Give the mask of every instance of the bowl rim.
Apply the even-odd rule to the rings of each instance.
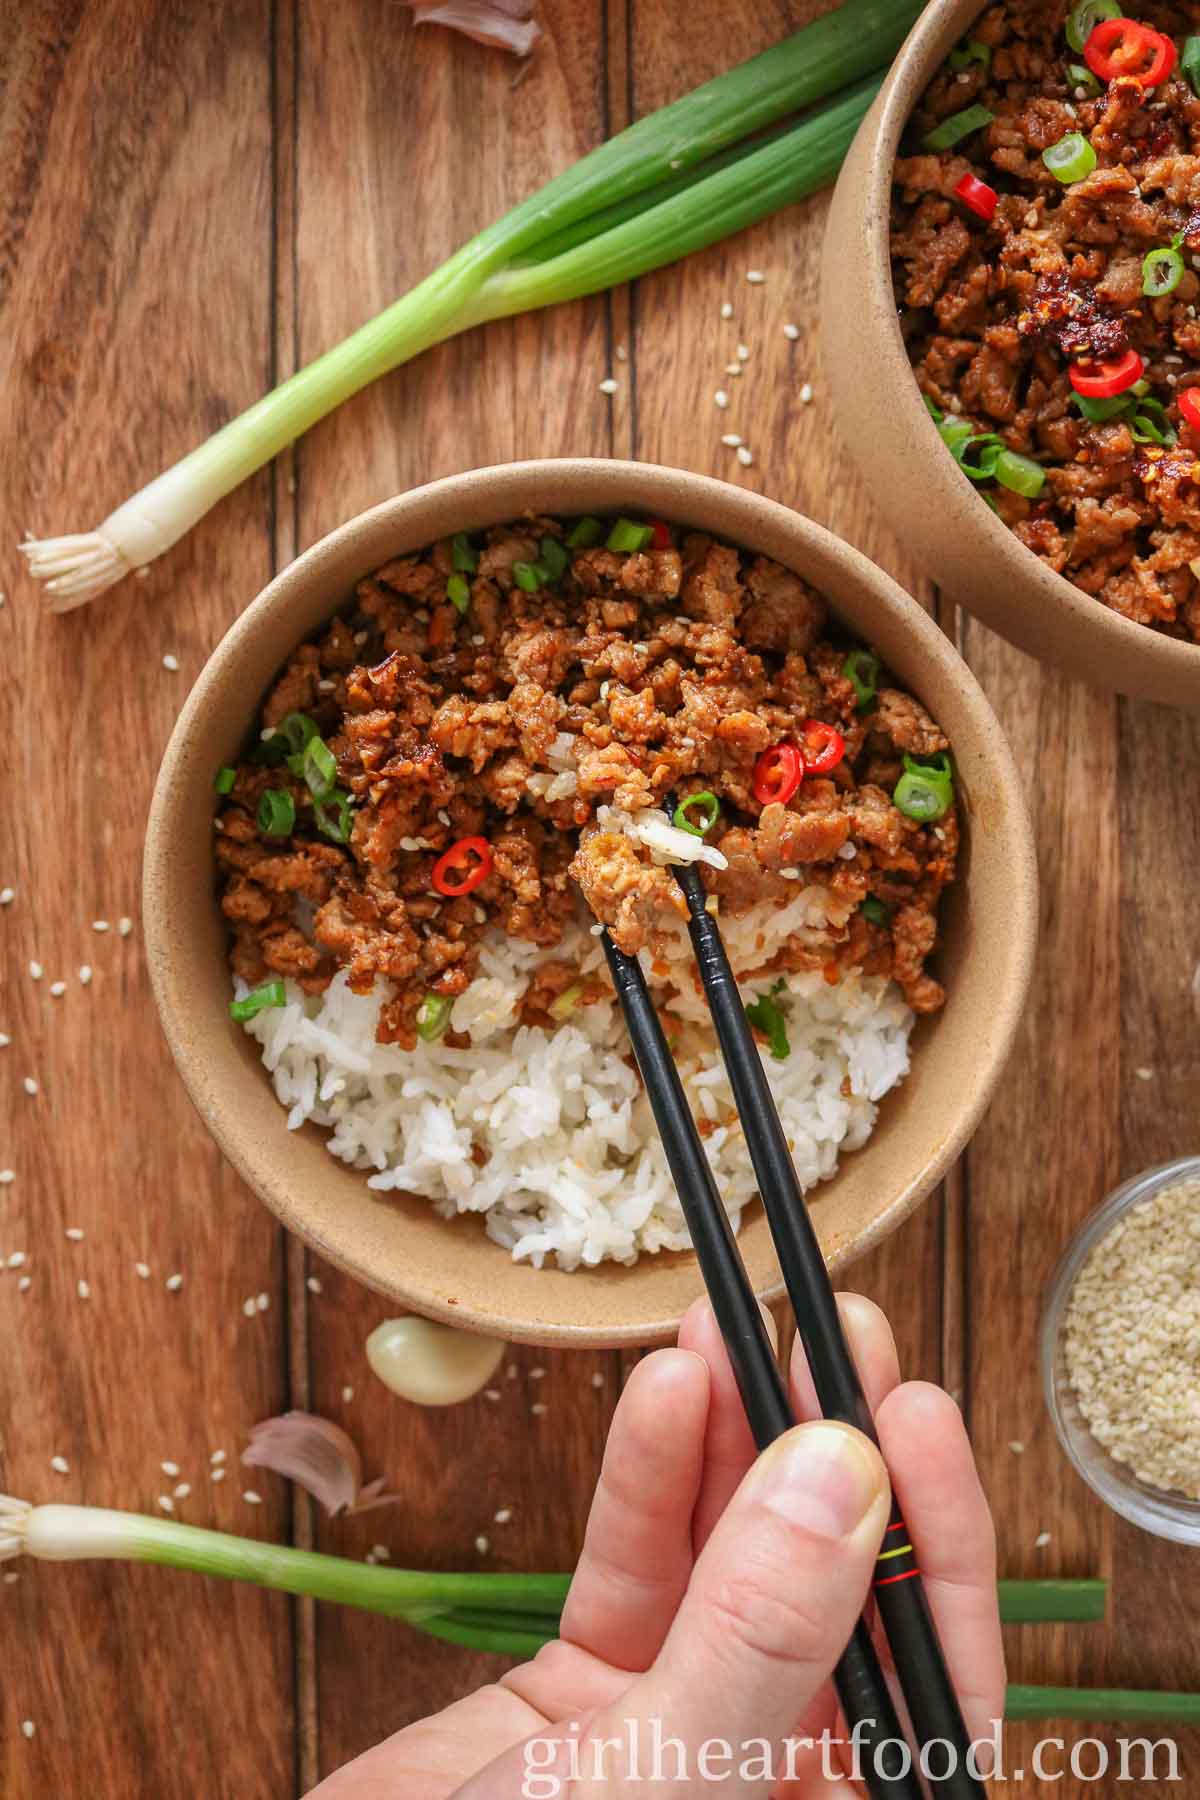
[[[865,309],[868,318],[883,320],[889,348],[911,372],[911,365],[901,332],[890,259],[890,215],[894,170],[902,134],[921,92],[964,28],[992,4],[992,0],[951,0],[951,4],[926,6],[900,49],[860,130],[869,136],[872,153],[858,160],[865,202],[862,212],[867,278],[875,304]],[[1174,681],[1187,674],[1196,680],[1196,700],[1200,703],[1200,644],[1190,644],[1123,617],[1044,564],[1008,530],[975,491],[972,508],[973,523],[991,553],[1010,558],[1018,552],[1025,575],[1039,586],[1046,598],[1068,614],[1073,628],[1110,641],[1113,650]],[[932,454],[942,443],[914,380],[902,384],[895,400],[904,411],[898,427],[924,446],[941,487],[948,487],[950,474]]]
[[[213,695],[237,668],[240,655],[269,614],[305,593],[312,575],[364,531],[447,497],[463,502],[494,494],[496,523],[536,506],[538,491],[568,476],[584,475],[603,491],[588,503],[597,512],[625,507],[669,514],[672,492],[682,481],[690,497],[720,496],[724,515],[717,534],[738,542],[740,523],[750,544],[772,523],[813,555],[843,566],[848,582],[883,600],[915,638],[917,655],[952,680],[974,722],[1007,811],[1012,888],[1004,952],[1006,978],[988,1015],[987,1058],[969,1085],[969,1097],[920,1169],[910,1174],[846,1249],[828,1258],[832,1267],[873,1247],[907,1218],[944,1175],[976,1129],[1008,1059],[1032,977],[1037,937],[1037,871],[1033,834],[1015,757],[982,689],[950,638],[887,572],[815,521],[754,491],[668,466],[601,458],[566,457],[528,460],[450,475],[391,497],[341,523],[277,573],[234,621],[212,651],[180,710],[156,779],[147,827],[143,876],[143,917],[147,961],[160,1022],[190,1097],[227,1160],[282,1224],[359,1282],[427,1316],[449,1324],[531,1343],[607,1348],[669,1341],[677,1331],[680,1313],[600,1327],[564,1322],[538,1322],[446,1302],[419,1283],[394,1279],[369,1267],[307,1221],[273,1168],[270,1146],[257,1143],[212,1101],[201,1062],[188,1044],[185,983],[170,951],[164,901],[170,888],[175,779]],[[783,1295],[777,1268],[771,1281],[757,1290],[768,1303]]]

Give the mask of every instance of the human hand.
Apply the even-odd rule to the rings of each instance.
[[[867,1599],[889,1503],[888,1477],[874,1446],[846,1427],[818,1421],[796,1427],[758,1459],[711,1309],[703,1300],[688,1311],[676,1349],[658,1351],[637,1365],[614,1416],[581,1558],[564,1608],[561,1638],[502,1679],[386,1740],[320,1785],[310,1800],[588,1800],[647,1794],[670,1800],[711,1784],[729,1800],[801,1800],[859,1792],[821,1736],[844,1737],[829,1676]],[[894,1339],[881,1311],[861,1296],[841,1295],[839,1307],[921,1566],[932,1609],[971,1738],[988,1738],[1003,1709],[1004,1686],[992,1524],[958,1408],[939,1388],[901,1381]],[[811,1381],[798,1344],[792,1359],[791,1390],[798,1418],[818,1419]],[[656,1722],[660,1741],[680,1740],[686,1767],[666,1744],[660,1780],[646,1781]],[[631,1742],[631,1726],[643,1756],[640,1771],[630,1769],[627,1750],[595,1753],[602,1739]],[[731,1746],[733,1760],[699,1762],[702,1744]],[[812,1739],[813,1749],[780,1750],[787,1740]]]

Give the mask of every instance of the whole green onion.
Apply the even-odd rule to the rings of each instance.
[[[469,242],[430,276],[338,346],[287,380],[87,533],[23,543],[22,551],[55,610],[79,605],[170,548],[220,499],[352,394],[433,345],[482,322],[574,299],[626,282],[714,243],[825,186],[833,178],[880,84],[880,76],[921,10],[920,0],[850,0],[776,46],[638,122],[579,161]],[[798,121],[764,137],[767,129],[802,114]]]
[[[904,755],[904,771],[893,793],[894,805],[907,816],[921,823],[931,823],[942,817],[948,810],[953,801],[953,776],[949,756],[943,752],[934,758],[919,760],[908,754]]]
[[[450,997],[428,993],[423,998],[417,1010],[415,1024],[418,1035],[425,1041],[434,1041],[442,1035],[447,1027],[453,1003]]]
[[[1080,132],[1069,133],[1042,152],[1043,163],[1061,184],[1071,184],[1086,178],[1096,167],[1097,159],[1096,154],[1089,141]]]
[[[283,980],[276,979],[252,989],[244,998],[230,1002],[230,1016],[234,1021],[243,1022],[253,1017],[263,1010],[281,1007],[286,1004],[286,993]]]
[[[214,791],[220,795],[226,795],[232,791],[236,781],[237,770],[228,766],[224,766],[219,769],[214,781]]]
[[[925,134],[922,141],[928,149],[938,151],[952,148],[963,139],[992,122],[995,115],[987,108],[978,103],[947,117],[936,127]]]
[[[474,573],[478,566],[478,558],[467,533],[459,533],[454,535],[451,541],[451,557],[454,570],[463,573]]]
[[[314,798],[319,801],[327,799],[331,794],[336,784],[337,772],[336,760],[323,739],[318,736],[310,740],[303,753],[301,768],[302,777]]]
[[[1083,51],[1092,32],[1098,23],[1104,20],[1122,16],[1122,10],[1115,0],[1080,0],[1069,13],[1065,27],[1065,34],[1070,47],[1078,52]]]
[[[651,527],[625,518],[619,518],[610,529],[606,541],[606,549],[618,553],[634,553],[642,550],[649,545],[653,538],[653,531]]]
[[[566,541],[568,547],[574,549],[588,548],[598,544],[603,534],[603,527],[600,520],[591,516],[584,516],[577,520],[568,535]]]
[[[291,793],[286,790],[267,788],[260,797],[256,815],[257,826],[266,836],[285,837],[292,831],[295,821],[295,804]]]
[[[858,711],[864,711],[876,700],[881,666],[878,656],[862,648],[857,648],[850,651],[843,662],[841,671],[844,677],[850,681],[855,693]]]
[[[718,798],[711,790],[702,790],[687,797],[676,806],[672,818],[675,827],[702,838],[715,824],[719,816],[720,808]],[[693,808],[699,808],[701,816],[699,822],[693,822],[688,815]]]
[[[1034,460],[1003,447],[996,456],[994,470],[996,480],[1003,486],[1027,498],[1034,498],[1042,491],[1046,478],[1045,469]]]
[[[1074,93],[1083,90],[1084,97],[1097,97],[1102,90],[1100,82],[1092,70],[1084,64],[1069,63],[1066,70],[1068,82]]]
[[[446,596],[459,613],[465,615],[470,605],[470,588],[465,576],[460,573],[454,573],[447,579]]]
[[[1200,36],[1193,35],[1186,38],[1180,56],[1180,68],[1187,78],[1195,94],[1200,96]]]
[[[1185,272],[1184,261],[1178,250],[1172,247],[1161,247],[1150,251],[1142,261],[1142,294],[1151,297],[1161,297],[1172,293],[1178,286]]]
[[[331,793],[318,798],[314,797],[314,815],[320,832],[335,843],[343,844],[349,841],[353,819],[350,794],[335,788]]]
[[[860,911],[869,922],[878,926],[884,926],[888,924],[890,919],[890,910],[877,896],[868,895],[861,904]]]
[[[555,583],[562,577],[569,563],[569,557],[561,542],[555,538],[546,536],[541,539],[540,548],[539,565],[545,572],[550,583]]]
[[[966,70],[974,63],[980,63],[985,69],[989,67],[992,59],[992,51],[990,46],[977,39],[968,39],[952,51],[948,60],[951,69],[960,72]]]

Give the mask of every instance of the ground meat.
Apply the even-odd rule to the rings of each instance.
[[[1200,432],[1181,418],[1176,401],[1200,361],[1200,280],[1189,266],[1173,294],[1151,301],[1141,291],[1146,252],[1181,239],[1188,252],[1200,251],[1200,104],[1181,70],[1149,91],[1132,76],[1117,77],[1093,98],[1074,87],[1066,66],[1079,58],[1065,39],[1066,0],[999,0],[973,22],[971,35],[990,47],[990,63],[938,71],[915,111],[894,173],[891,250],[907,345],[921,391],[933,405],[1044,464],[1048,476],[1040,494],[1026,498],[998,485],[985,491],[1006,524],[1040,560],[1122,615],[1186,641],[1199,642],[1200,580],[1187,556],[1166,569],[1151,562],[1163,532],[1192,533],[1200,524]],[[1124,354],[1131,347],[1142,357],[1153,397],[1165,409],[1168,444],[1133,430],[1133,394],[1127,416],[1091,421],[1076,403],[1068,368]],[[1062,185],[1044,165],[1042,153],[1070,132],[1086,137],[1097,166],[1081,180]],[[936,154],[922,142],[927,131],[972,102],[994,114],[990,125]],[[1176,0],[1147,0],[1136,16],[1180,43],[1195,29],[1195,9]],[[999,195],[990,225],[959,205],[954,189],[966,173],[986,181]]]
[[[564,570],[530,589],[528,570],[563,560],[544,547],[566,535],[558,521],[537,518],[495,528],[472,541],[468,605],[463,613],[445,597],[456,559],[448,541],[391,562],[359,584],[345,614],[287,661],[217,816],[216,857],[235,973],[252,985],[282,975],[315,993],[341,971],[357,993],[386,982],[377,1035],[411,1048],[425,997],[453,1000],[475,980],[486,930],[552,950],[584,900],[624,951],[659,950],[686,913],[679,884],[627,827],[676,799],[711,791],[721,810],[709,837],[726,865],[702,870],[714,905],[735,915],[794,897],[798,880],[826,886],[849,920],[820,939],[784,945],[773,966],[892,974],[926,1008],[940,992],[922,968],[936,941],[936,899],[954,869],[953,811],[932,829],[907,820],[890,800],[906,755],[940,754],[947,740],[918,701],[883,678],[867,713],[845,671],[849,643],[826,638],[826,603],[792,572],[700,533],[624,555],[596,546],[568,553]],[[843,757],[827,776],[809,776],[784,803],[756,799],[755,763],[769,746],[802,743],[807,721],[829,723],[843,736]],[[1147,614],[1175,602],[1188,562],[1163,543],[1123,572],[1122,605]],[[587,1007],[608,990],[561,958],[541,964],[520,1007],[528,1022],[554,1021],[556,1000]],[[484,840],[485,856],[464,848],[451,859],[450,886],[479,864],[471,892],[447,895],[438,862],[464,839]],[[855,912],[873,892],[902,930]],[[294,822],[275,838],[268,789]],[[1145,481],[1175,479],[1167,468],[1145,473]],[[1012,348],[1000,340],[989,348],[1003,362]]]

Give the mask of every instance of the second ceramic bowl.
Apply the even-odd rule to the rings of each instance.
[[[945,1011],[915,1029],[912,1074],[884,1103],[871,1141],[812,1195],[814,1219],[830,1264],[842,1265],[893,1230],[936,1183],[970,1136],[996,1084],[1026,996],[1035,937],[1036,877],[1031,835],[1016,767],[996,719],[971,673],[927,615],[875,566],[823,530],[775,503],[712,480],[646,465],[593,461],[548,461],[473,471],[394,498],[335,531],[282,572],[234,624],[207,663],[184,706],[164,757],[148,826],[144,874],[145,937],[160,1017],[193,1101],[234,1166],[283,1221],[323,1255],[408,1309],[504,1338],[589,1346],[659,1341],[669,1336],[702,1284],[691,1254],[645,1256],[634,1266],[562,1271],[515,1263],[486,1236],[479,1218],[442,1219],[425,1199],[377,1195],[359,1173],[330,1157],[316,1125],[291,1133],[251,1040],[230,1021],[226,932],[214,895],[213,771],[236,759],[256,720],[262,696],[293,649],[344,604],[356,581],[389,559],[456,532],[473,531],[526,513],[637,513],[711,531],[794,569],[827,595],[844,624],[876,646],[899,679],[926,703],[952,740],[968,841],[962,876],[949,895],[938,967],[950,995]],[[780,1287],[765,1218],[754,1208],[739,1239],[756,1291],[772,1297]]]
[[[840,428],[867,481],[872,499],[929,573],[955,601],[1020,648],[1096,685],[1155,701],[1200,705],[1200,649],[1127,620],[1087,595],[1042,563],[1009,532],[957,469],[922,401],[902,339],[892,280],[889,250],[890,199],[895,158],[905,125],[938,65],[983,9],[988,0],[938,0],[927,7],[898,55],[846,158],[832,204],[822,266],[823,354]]]

